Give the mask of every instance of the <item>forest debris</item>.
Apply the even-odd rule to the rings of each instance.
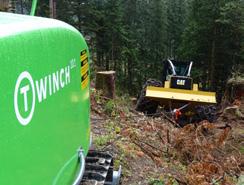
[[[138,157],[143,157],[144,156],[144,152],[140,151],[137,151],[136,153]]]
[[[117,106],[115,101],[114,111],[118,114],[114,118],[107,115],[103,108],[106,103],[104,98],[101,104],[96,104],[96,108],[101,111],[106,119],[111,119],[116,124],[113,129],[119,142],[125,154],[132,157],[126,157],[126,161],[121,160],[126,163],[126,167],[134,171],[135,170],[134,163],[138,164],[137,169],[142,169],[139,176],[146,177],[150,176],[144,165],[140,167],[140,163],[145,164],[144,158],[152,166],[147,168],[150,171],[164,171],[164,177],[171,174],[171,178],[183,184],[195,185],[196,184],[205,185],[219,184],[232,185],[233,181],[229,177],[239,176],[244,169],[244,160],[242,154],[241,144],[243,132],[239,119],[236,120],[238,124],[231,124],[231,122],[220,120],[216,123],[209,123],[207,120],[197,124],[189,124],[182,128],[176,127],[162,116],[158,117],[148,117],[137,112],[130,111],[127,114],[122,105]],[[237,100],[234,105],[239,107],[243,106],[243,101]],[[116,127],[121,127],[119,132],[116,133]],[[112,149],[116,151],[121,151],[118,149]],[[233,115],[226,115],[228,118]],[[116,143],[113,147],[118,147]],[[132,177],[129,173],[127,177]],[[119,156],[124,154],[118,153]]]
[[[237,149],[231,148],[232,151],[236,150],[238,152],[230,152],[230,148],[226,144],[227,141],[229,145],[230,144],[227,140],[231,132],[231,128],[228,124],[224,125],[218,124],[214,124],[207,122],[203,122],[196,127],[193,125],[188,125],[181,129],[178,129],[173,140],[174,145],[173,148],[177,151],[176,154],[181,162],[188,165],[187,176],[187,180],[189,184],[207,184],[211,183],[213,179],[220,179],[224,180],[223,176],[225,172],[226,173],[234,175],[234,176],[240,174],[241,170],[240,168],[241,160],[240,156]]]
[[[217,140],[217,146],[221,146],[224,145],[226,139],[231,129],[231,127],[226,127],[224,130],[219,136]]]
[[[215,124],[204,121],[196,125],[189,124],[182,128],[171,128],[161,123],[161,125],[149,121],[149,122],[140,125],[143,132],[144,133],[140,135],[133,133],[132,141],[135,144],[158,165],[160,166],[164,164],[162,157],[165,153],[174,153],[183,164],[188,165],[187,172],[187,184],[196,184],[197,181],[200,184],[210,184],[213,180],[218,181],[224,180],[223,176],[225,172],[235,175],[240,174],[240,168],[238,164],[241,161],[238,155],[225,151],[226,147],[226,143],[231,131],[231,127],[227,124]],[[158,140],[151,142],[151,138],[155,134],[158,136]],[[156,134],[153,131],[157,132]],[[157,143],[161,142],[161,144]]]
[[[235,105],[232,106],[228,107],[227,106],[224,110],[224,114],[226,115],[227,114],[236,116],[240,116],[241,117],[239,118],[244,117],[244,114],[243,116],[239,109],[239,106]]]
[[[183,128],[178,130],[176,134],[174,134],[178,137],[174,137],[174,147],[182,157],[187,157],[187,159],[184,158],[182,162],[190,162],[194,160],[203,160],[207,157],[208,159],[212,157],[209,157],[213,155],[217,152],[215,150],[221,147],[228,136],[231,129],[228,125],[222,129],[223,127],[218,127],[215,125],[206,121],[204,121],[196,127],[193,125],[188,125]]]
[[[227,82],[227,86],[237,86],[244,87],[244,77],[240,76],[235,76],[237,77],[230,78]]]
[[[221,167],[222,166],[213,163],[205,162],[197,162],[189,165],[186,176],[187,181],[189,185],[201,184],[201,185],[205,184],[207,185],[213,181],[214,178],[215,180],[223,177],[224,176],[224,172]]]
[[[242,113],[239,108],[239,106],[235,105],[231,106],[230,106],[224,109],[224,111],[222,115],[222,117],[236,119],[234,118],[239,119],[244,119],[244,115]]]

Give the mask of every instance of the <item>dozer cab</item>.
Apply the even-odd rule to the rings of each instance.
[[[147,81],[138,97],[137,105],[135,110],[143,112],[148,115],[154,115],[157,111],[158,106],[162,106],[166,113],[168,113],[173,117],[175,121],[182,124],[185,123],[200,121],[205,119],[212,122],[215,117],[215,106],[213,106],[216,102],[216,92],[208,92],[199,90],[198,83],[193,83],[193,79],[191,76],[191,70],[194,62],[186,62],[172,61],[168,59],[168,60],[164,62],[164,67],[161,81],[150,79]]]

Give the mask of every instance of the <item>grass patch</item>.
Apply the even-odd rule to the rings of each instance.
[[[240,147],[240,149],[239,149],[242,155],[243,153],[244,155],[244,147]]]
[[[110,115],[114,115],[115,113],[115,106],[116,108],[115,101],[114,100],[111,100],[107,101],[104,107],[105,111],[106,114]]]
[[[98,137],[94,139],[94,143],[98,148],[102,148],[102,147],[106,146],[106,144],[110,142],[112,138],[112,136],[110,135],[107,135],[103,136],[98,136]]]
[[[156,179],[150,179],[149,181],[149,185],[165,185],[164,181]]]

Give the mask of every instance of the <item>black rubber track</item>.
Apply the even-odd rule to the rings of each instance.
[[[208,122],[212,122],[216,121],[217,118],[216,113],[216,106],[214,105],[204,105],[202,106],[196,106],[196,118],[197,120],[195,121],[199,122],[205,120],[210,121]]]
[[[145,97],[146,93],[146,89],[148,86],[161,87],[162,87],[162,82],[159,81],[154,79],[151,79],[147,80],[145,84],[144,84],[142,89],[139,95],[138,94],[138,98],[136,106],[136,110],[144,113],[148,115],[150,115],[156,113],[158,106],[158,102],[147,98]]]

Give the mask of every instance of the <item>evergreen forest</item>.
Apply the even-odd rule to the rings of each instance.
[[[66,22],[77,28],[84,36],[87,41],[90,50],[92,61],[91,63],[93,76],[95,71],[104,70],[112,70],[116,71],[116,83],[118,89],[124,93],[128,93],[132,95],[137,95],[145,81],[150,78],[159,79],[161,78],[164,60],[169,59],[194,62],[192,74],[194,81],[199,83],[202,89],[216,91],[220,97],[225,87],[226,81],[235,72],[243,73],[244,57],[244,0],[57,0],[55,8],[55,18]],[[37,15],[46,17],[50,17],[50,9],[48,0],[39,0]],[[25,0],[20,1],[12,1],[12,3],[21,3],[22,13],[25,6],[31,6]]]

